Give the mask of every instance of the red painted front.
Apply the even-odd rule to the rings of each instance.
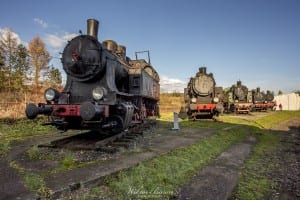
[[[69,116],[74,117],[80,117],[80,105],[65,105],[62,104],[58,105],[52,105],[53,113],[54,116],[65,117]]]
[[[276,103],[274,102],[268,102],[267,105],[268,108],[272,108],[276,106]]]
[[[266,109],[268,106],[266,103],[255,103],[255,108]]]
[[[197,110],[200,111],[211,111],[215,109],[216,108],[216,104],[197,104]]]

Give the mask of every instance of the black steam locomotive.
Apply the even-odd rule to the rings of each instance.
[[[261,92],[259,87],[258,87],[254,90],[252,90],[253,104],[252,110],[255,111],[265,111],[268,109],[274,110],[276,106],[275,102],[273,101],[274,97],[274,93],[271,93],[268,89],[266,95],[262,90]]]
[[[206,67],[200,67],[198,72],[195,77],[191,78],[187,86],[184,90],[184,95],[185,107],[183,110],[188,114],[189,118],[194,120],[202,118],[213,118],[214,115],[218,115],[219,113],[223,112],[222,97],[223,99],[223,91],[222,87],[216,87],[216,83],[212,73],[206,74]]]
[[[122,46],[111,40],[104,41],[100,43],[97,37],[99,21],[92,19],[87,19],[87,35],[80,35],[72,39],[65,47],[62,56],[62,60],[63,68],[67,75],[67,81],[62,93],[50,87],[45,92],[46,103],[39,103],[37,106],[31,103],[27,105],[25,113],[29,119],[34,119],[38,114],[42,114],[50,116],[50,123],[61,129],[107,129],[119,132],[129,127],[135,123],[141,123],[148,115],[158,115],[159,87],[159,76],[150,63],[142,59],[130,60],[126,55],[126,47]]]
[[[232,86],[224,92],[225,94],[224,103],[224,107],[226,112],[245,113],[249,113],[251,109],[252,105],[252,94],[250,90],[249,92],[247,86],[244,85],[243,86],[241,81],[237,81],[237,84]]]

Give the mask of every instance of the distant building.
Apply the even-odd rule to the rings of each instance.
[[[300,97],[298,93],[292,93],[288,94],[284,94],[280,95],[274,97],[274,101],[275,101],[277,105],[276,110],[279,110],[279,104],[283,105],[282,106],[282,110],[300,110]]]

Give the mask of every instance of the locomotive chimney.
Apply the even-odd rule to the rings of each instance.
[[[98,38],[97,39],[98,32],[98,28],[99,22],[95,19],[88,19],[87,22],[87,35],[89,35],[96,38],[97,40]]]
[[[206,74],[206,67],[200,67],[199,70],[200,73],[202,74]]]

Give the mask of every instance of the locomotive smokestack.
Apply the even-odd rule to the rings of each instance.
[[[206,74],[206,67],[200,67],[199,70],[200,73],[202,74]]]
[[[97,34],[98,36],[98,28],[99,22],[95,19],[88,19],[87,22],[87,35],[89,35],[96,38],[97,39],[98,39]]]

